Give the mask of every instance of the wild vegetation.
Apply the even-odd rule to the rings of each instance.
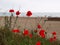
[[[52,37],[48,38],[46,38],[47,33],[43,28],[42,30],[42,26],[39,24],[38,23],[37,28],[41,31],[36,30],[38,29],[34,30],[30,30],[32,31],[30,33],[29,30],[25,28],[23,31],[18,30],[20,29],[15,29],[13,28],[15,27],[11,28],[11,22],[14,10],[12,9],[8,11],[12,14],[11,15],[9,21],[7,16],[5,16],[5,25],[2,27],[0,27],[0,45],[60,45],[60,41],[58,40],[56,36],[56,32],[52,32]],[[16,13],[17,17],[16,15],[16,19],[14,23],[15,24],[16,24],[16,20],[18,19],[18,15],[20,15],[20,12],[18,10]],[[33,14],[32,13],[31,11],[28,11],[26,15],[29,17]],[[15,26],[16,25],[14,25],[14,26]]]

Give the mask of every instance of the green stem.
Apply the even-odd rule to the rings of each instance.
[[[16,16],[16,18],[12,29],[14,29],[15,26],[18,18],[18,16]]]
[[[9,23],[10,21],[9,26],[11,30],[11,25],[12,21],[13,13],[11,13],[10,19]]]

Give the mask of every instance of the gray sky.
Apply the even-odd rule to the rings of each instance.
[[[16,10],[18,10],[20,7],[20,10],[23,12],[27,12],[25,11],[31,10],[33,12],[60,12],[60,0],[0,0],[0,11],[3,11],[1,12],[6,11],[11,8],[12,8]]]

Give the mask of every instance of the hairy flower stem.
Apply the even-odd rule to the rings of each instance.
[[[9,28],[9,23],[8,18],[9,17],[5,16],[5,29]]]
[[[14,29],[15,25],[16,27],[16,21],[17,23],[18,16],[16,16],[16,18],[12,29]]]
[[[9,22],[10,22],[9,25],[11,31],[11,26],[13,14],[12,12],[11,14]]]

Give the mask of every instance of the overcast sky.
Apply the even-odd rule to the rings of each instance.
[[[0,0],[0,11],[7,11],[7,10],[12,8],[16,10],[18,10],[20,7],[20,10],[23,12],[27,12],[25,11],[31,10],[33,12],[60,12],[60,0]]]

